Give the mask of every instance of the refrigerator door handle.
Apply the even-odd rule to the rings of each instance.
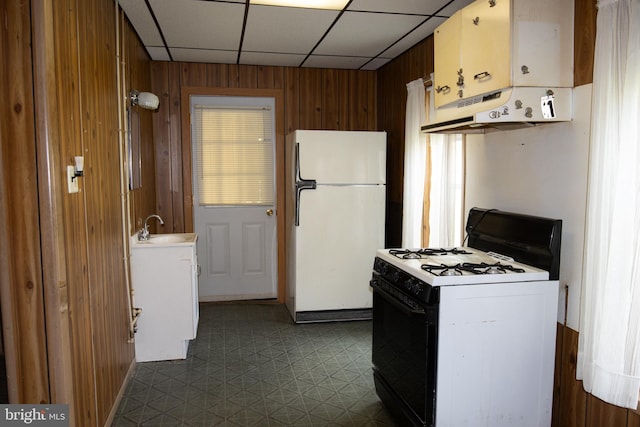
[[[301,178],[300,173],[299,143],[297,143],[295,147],[295,221],[295,226],[299,226],[300,220],[300,199],[302,190],[307,190],[316,189],[317,185],[316,180],[306,180]]]

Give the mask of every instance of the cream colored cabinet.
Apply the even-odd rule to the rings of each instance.
[[[463,9],[461,15],[461,56],[464,81],[461,98],[468,98],[501,89],[510,86],[510,62],[511,56],[510,45],[510,2],[506,0],[496,0],[492,2],[487,0],[475,2]]]
[[[451,104],[467,105],[478,102],[477,98],[512,86],[555,87],[573,87],[573,2],[565,0],[540,0],[533,2],[529,0],[478,0],[459,11],[437,28],[434,33],[434,49],[435,57],[434,72],[435,106],[442,107]]]
[[[459,76],[458,74],[462,67],[460,52],[461,52],[461,13],[459,12],[453,15],[446,21],[439,26],[434,33],[435,56],[434,69],[435,105],[437,106],[446,105],[459,99],[459,93],[458,91],[462,89],[463,81],[459,81]]]
[[[198,271],[196,247],[197,234],[192,233],[153,235],[148,242],[138,242],[134,236],[131,246],[131,268],[134,306],[142,310],[138,318],[135,339],[136,362],[140,362],[179,359],[186,359],[189,341],[196,337],[199,317],[198,296]]]

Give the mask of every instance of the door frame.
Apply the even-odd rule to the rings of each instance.
[[[284,115],[284,95],[281,89],[212,88],[207,87],[181,87],[181,139],[184,218],[186,232],[194,232],[193,203],[192,160],[190,110],[190,99],[191,95],[198,96],[256,97],[270,97],[275,99],[275,131],[276,139],[275,143],[276,209],[277,244],[277,303],[284,303],[286,294],[285,231],[285,136]]]

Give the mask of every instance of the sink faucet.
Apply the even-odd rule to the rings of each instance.
[[[159,221],[161,225],[165,225],[163,220],[160,216],[156,214],[152,214],[147,217],[144,222],[144,226],[138,231],[138,240],[141,241],[145,241],[149,239],[149,235],[150,235],[148,228],[148,223],[147,223],[150,218],[155,218]]]

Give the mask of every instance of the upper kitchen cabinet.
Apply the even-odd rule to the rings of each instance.
[[[460,55],[461,49],[461,12],[457,12],[438,27],[434,33],[434,73],[435,103],[436,106],[446,105],[459,99],[459,92],[464,83],[461,70],[462,63]],[[436,51],[435,46],[439,47]]]
[[[478,0],[459,11],[438,27],[434,35],[434,72],[435,106],[440,107],[457,102],[474,103],[480,97],[505,88],[515,86],[548,87],[573,87],[573,2],[569,0],[542,0],[534,2],[526,0]]]

